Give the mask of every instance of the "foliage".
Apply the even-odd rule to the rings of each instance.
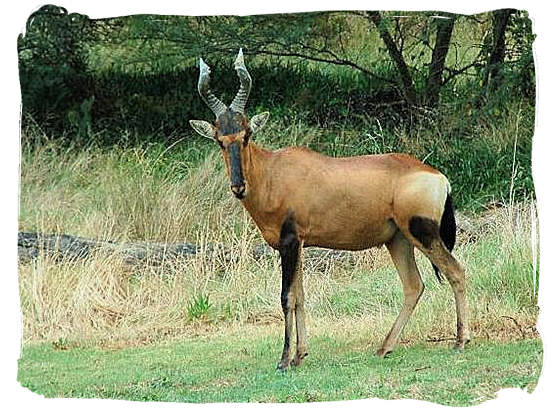
[[[509,341],[536,332],[536,280],[533,276],[529,203],[533,196],[530,153],[535,111],[535,88],[531,25],[527,13],[513,10],[505,28],[504,57],[491,66],[496,72],[489,87],[487,83],[495,13],[453,17],[453,24],[443,24],[429,13],[397,13],[332,12],[236,17],[135,16],[95,20],[49,5],[30,16],[26,33],[18,38],[21,88],[23,97],[20,229],[74,234],[108,240],[142,240],[229,244],[231,251],[157,266],[143,266],[131,273],[121,257],[97,254],[85,261],[59,263],[42,256],[32,265],[21,265],[19,276],[25,343],[49,341],[49,345],[25,347],[18,376],[24,386],[47,395],[158,400],[301,401],[347,399],[371,396],[423,398],[454,405],[469,403],[504,386],[534,387],[540,366],[539,341],[499,344],[474,341],[467,360],[454,360],[448,352],[423,346],[426,335],[452,335],[455,324],[447,309],[452,296],[448,286],[436,286],[430,273],[423,300],[403,336],[403,345],[393,360],[377,361],[356,347],[380,342],[401,307],[400,284],[386,252],[376,249],[339,259],[307,257],[304,261],[307,299],[317,353],[291,376],[274,374],[272,361],[280,341],[273,328],[252,340],[221,337],[219,344],[204,338],[177,346],[175,357],[156,347],[101,353],[80,346],[125,346],[155,342],[203,331],[214,325],[239,332],[250,323],[280,323],[280,302],[272,284],[281,281],[275,254],[252,258],[259,236],[250,220],[229,193],[217,145],[191,134],[187,120],[213,118],[196,93],[197,57],[202,55],[213,69],[213,90],[227,102],[238,88],[232,62],[239,47],[244,47],[254,84],[249,102],[249,114],[271,110],[272,122],[254,139],[273,150],[288,145],[303,145],[333,156],[405,151],[442,170],[451,180],[454,201],[462,212],[488,210],[496,215],[480,228],[478,243],[460,237],[456,253],[469,275],[472,327],[476,336]],[[74,354],[92,364],[68,372]],[[99,380],[93,366],[114,368]],[[406,98],[403,79],[409,75],[412,98]],[[421,272],[431,270],[426,260],[419,258]],[[343,338],[329,336],[336,323]],[[449,50],[437,52],[438,39]],[[134,367],[146,357],[147,369]],[[389,369],[394,376],[379,379]]]
[[[498,81],[485,88],[493,31],[491,13],[469,16],[450,15],[455,18],[444,69],[436,74],[433,49],[441,24],[428,13],[409,13],[407,18],[399,18],[400,13],[378,13],[378,30],[370,15],[360,12],[332,12],[236,17],[135,16],[105,20],[93,20],[47,5],[29,19],[27,33],[19,38],[24,130],[40,130],[22,133],[26,144],[41,146],[40,139],[53,137],[75,150],[94,145],[138,148],[153,144],[161,151],[175,144],[181,156],[205,157],[196,153],[197,144],[188,124],[189,119],[212,119],[212,115],[196,93],[196,56],[203,55],[212,67],[215,92],[224,100],[230,100],[238,86],[232,63],[236,49],[244,45],[254,82],[249,101],[249,114],[270,110],[274,124],[262,142],[276,149],[289,144],[303,144],[330,155],[352,155],[398,151],[408,152],[443,170],[451,179],[460,208],[479,209],[488,203],[507,200],[512,174],[515,197],[526,197],[534,192],[529,162],[534,121],[535,87],[531,24],[526,13],[512,10],[505,34],[505,55],[498,68]],[[440,97],[436,106],[410,106],[403,102],[398,73],[379,34],[382,27],[400,54],[413,81],[414,93],[421,95],[432,77],[439,83]]]
[[[378,13],[379,25],[395,48],[394,55],[389,54],[370,15],[362,12],[325,12],[235,17],[231,16],[192,17],[143,15],[99,20],[92,20],[53,6],[45,6],[30,17],[26,33],[18,39],[24,123],[35,121],[49,134],[58,134],[59,138],[85,141],[91,138],[111,144],[118,143],[128,128],[144,135],[154,135],[157,140],[187,131],[187,119],[209,114],[196,94],[196,60],[199,55],[207,59],[214,72],[215,88],[222,96],[230,99],[237,85],[231,62],[239,47],[244,47],[255,84],[249,107],[253,109],[268,109],[283,117],[290,111],[304,116],[309,122],[331,127],[341,120],[341,111],[347,111],[349,118],[383,113],[383,125],[390,128],[403,121],[416,125],[418,109],[407,109],[403,105],[402,72],[409,73],[412,83],[411,94],[428,94],[432,105],[441,87],[441,104],[457,100],[462,104],[477,105],[489,50],[485,45],[491,31],[491,13],[472,16],[449,15],[455,20],[448,56],[435,54],[441,19],[433,18],[431,13]],[[492,104],[506,94],[507,101],[527,98],[534,105],[534,70],[531,48],[533,37],[529,20],[525,12],[514,12],[508,25],[505,68],[506,76],[500,83],[506,90],[497,87],[485,103]],[[395,54],[403,60],[404,67],[397,70]]]

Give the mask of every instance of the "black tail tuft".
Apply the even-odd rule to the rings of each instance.
[[[448,193],[446,200],[442,217],[439,230],[440,236],[447,249],[452,253],[456,240],[456,223],[451,196]],[[437,278],[441,283],[442,278],[438,268],[432,263]]]

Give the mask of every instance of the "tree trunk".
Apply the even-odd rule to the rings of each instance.
[[[445,67],[445,62],[448,52],[451,38],[454,26],[455,18],[439,18],[437,22],[437,29],[435,45],[432,56],[429,68],[429,74],[427,80],[425,92],[425,104],[432,107],[437,105],[439,101],[440,91],[442,83],[443,72]]]
[[[383,41],[387,49],[390,56],[394,62],[398,70],[403,90],[403,94],[406,101],[409,105],[415,105],[417,98],[410,72],[402,54],[395,43],[387,28],[383,22],[382,17],[378,11],[371,11],[367,13],[370,19],[378,29],[379,34]]]
[[[504,62],[506,49],[505,44],[505,35],[507,26],[514,9],[501,9],[493,12],[492,43],[488,58],[487,67],[485,75],[483,87],[486,98],[490,90],[495,88],[498,84],[502,66]]]

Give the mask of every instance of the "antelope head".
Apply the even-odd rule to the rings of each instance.
[[[244,111],[247,100],[251,89],[252,79],[244,63],[244,57],[241,48],[235,61],[235,68],[240,81],[240,87],[229,108],[213,94],[210,88],[210,69],[201,57],[199,61],[200,71],[198,83],[198,92],[203,100],[213,112],[216,118],[214,123],[201,120],[190,120],[191,127],[202,136],[217,141],[222,150],[227,172],[230,178],[231,190],[238,199],[243,199],[246,194],[246,176],[243,170],[247,165],[242,162],[247,160],[248,143],[251,135],[263,127],[267,121],[270,113],[266,112],[253,116],[249,122]]]

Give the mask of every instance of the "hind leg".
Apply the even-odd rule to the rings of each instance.
[[[438,223],[428,218],[413,216],[409,222],[408,231],[406,235],[429,259],[434,264],[441,270],[451,285],[455,300],[457,321],[457,335],[456,348],[462,350],[464,346],[470,339],[467,321],[467,305],[465,297],[465,273],[463,268],[447,249],[440,238]]]
[[[401,332],[408,321],[423,292],[424,286],[417,268],[414,256],[414,251],[412,245],[399,230],[391,241],[386,244],[403,285],[404,300],[402,308],[397,318],[390,331],[387,335],[381,347],[376,353],[378,356],[383,357],[392,351],[398,339]]]

